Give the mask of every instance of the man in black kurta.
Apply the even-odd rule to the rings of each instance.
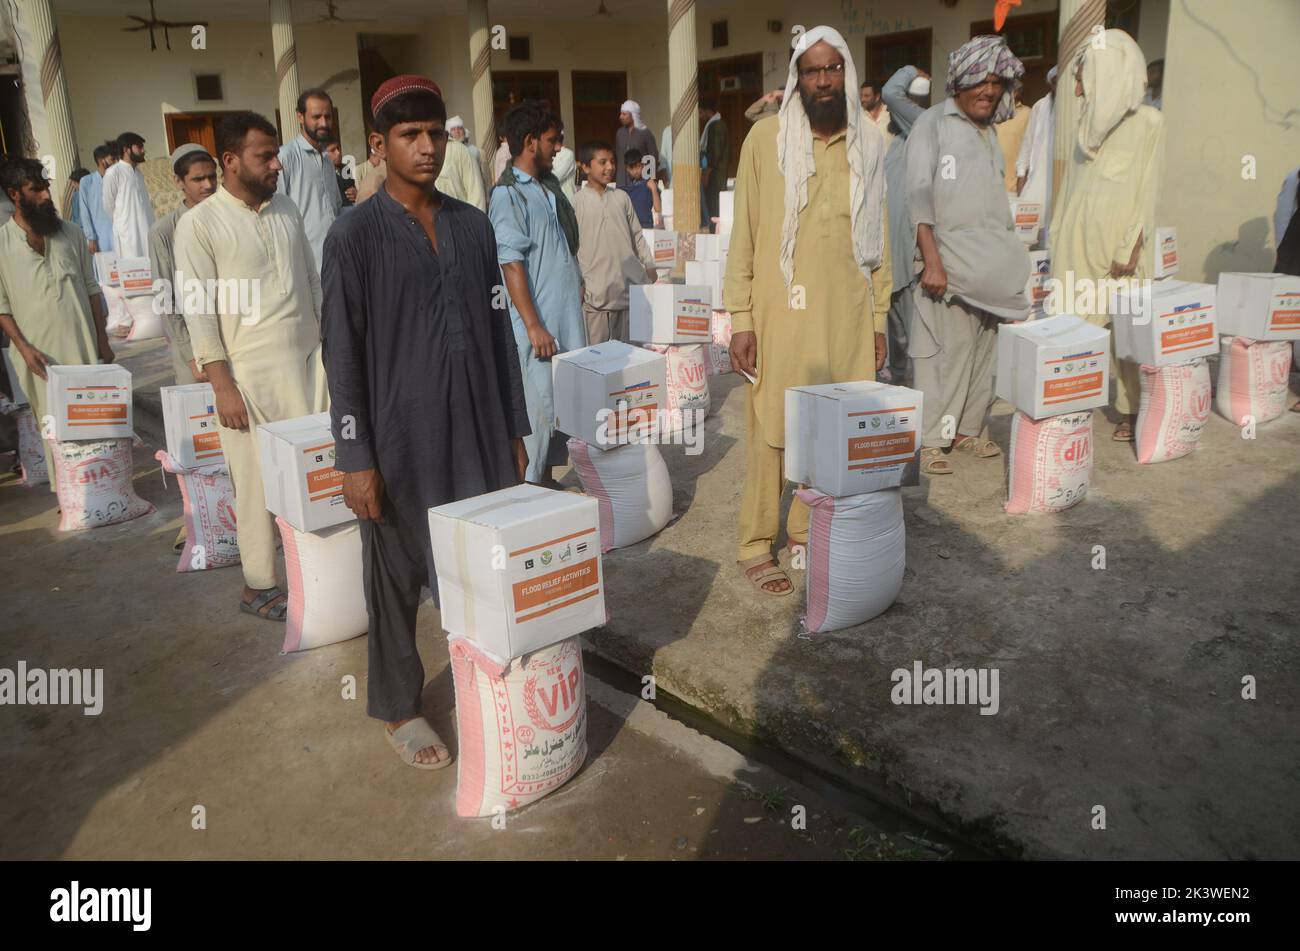
[[[494,233],[485,214],[471,205],[439,194],[434,185],[445,149],[445,108],[431,81],[405,75],[382,85],[373,100],[377,131],[371,139],[388,163],[388,179],[371,200],[335,220],[324,245],[322,334],[338,469],[344,473],[344,498],[360,520],[369,628],[368,714],[387,722],[389,737],[405,762],[423,769],[440,768],[451,761],[445,746],[419,714],[424,672],[413,637],[422,584],[437,594],[437,584],[427,521],[427,508],[518,484],[526,461],[521,437],[530,432],[518,358],[504,295],[493,293],[500,281]]]

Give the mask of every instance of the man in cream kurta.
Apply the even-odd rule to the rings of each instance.
[[[446,150],[443,166],[436,182],[437,189],[443,194],[460,200],[472,205],[481,211],[486,212],[487,205],[481,169],[465,144],[449,138]],[[387,175],[386,165],[383,174]],[[367,190],[372,195],[374,190]]]
[[[760,121],[751,128],[741,149],[724,295],[733,325],[732,365],[743,371],[748,353],[754,353],[757,383],[747,389],[746,477],[739,519],[738,558],[751,580],[769,595],[790,593],[790,581],[770,568],[784,487],[784,400],[787,387],[873,379],[884,360],[886,324],[891,288],[883,177],[883,140],[860,111],[851,57],[836,30],[822,27],[804,34],[792,60],[782,114],[777,121]],[[843,109],[834,106],[844,127],[823,136],[802,103],[804,86],[819,112],[832,109],[830,90],[845,100]],[[778,138],[801,125],[814,168],[806,168],[789,157],[798,149],[789,147],[784,174],[778,159]],[[795,498],[786,522],[790,544],[807,544],[808,508]],[[782,233],[787,210],[798,211],[789,288],[783,275]],[[806,175],[807,201],[800,209],[786,209],[786,176],[800,174]],[[851,162],[859,171],[863,205],[855,209],[851,200]],[[863,265],[859,245],[870,240],[876,261]],[[870,238],[853,229],[854,211],[869,223]],[[801,70],[818,70],[805,79]],[[872,268],[869,280],[862,267]]]
[[[276,586],[274,518],[266,510],[256,442],[256,426],[324,411],[329,407],[320,353],[321,286],[303,220],[292,200],[274,190],[277,169],[275,130],[264,118],[237,114],[224,119],[217,138],[226,177],[217,192],[178,220],[175,235],[176,266],[186,281],[183,303],[195,362],[212,380],[220,417],[231,403],[222,388],[233,383],[248,415],[244,428],[220,425],[221,440],[235,490],[240,551],[246,587],[244,602],[266,618],[283,620],[282,595]],[[210,287],[223,280],[222,293],[196,300],[191,280]],[[238,281],[239,296],[230,293],[231,281]],[[241,137],[234,128],[237,119],[245,126]],[[257,595],[275,591],[258,605]]]
[[[1069,81],[1074,84],[1074,94],[1084,99],[1077,141],[1050,228],[1052,277],[1065,285],[1070,274],[1076,287],[1088,280],[1098,287],[1108,278],[1149,280],[1151,255],[1145,252],[1153,235],[1163,135],[1163,118],[1159,110],[1143,104],[1146,70],[1141,50],[1127,33],[1107,29],[1103,49],[1087,44],[1072,66]],[[1115,410],[1123,417],[1113,436],[1117,441],[1131,441],[1140,399],[1140,372],[1137,363],[1114,358],[1112,327],[1112,375],[1116,380]],[[1099,292],[1070,302],[1048,302],[1053,311],[1075,313],[1102,327],[1111,324],[1106,293]]]

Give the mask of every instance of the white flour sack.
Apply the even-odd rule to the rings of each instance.
[[[1292,355],[1290,341],[1253,341],[1243,337],[1223,336],[1220,341],[1220,357],[1214,406],[1215,411],[1239,427],[1247,416],[1252,417],[1255,423],[1262,423],[1278,417],[1285,411],[1288,400],[1288,379]]]
[[[669,412],[668,431],[672,432],[681,429],[682,414],[703,411],[703,417],[707,417],[711,410],[710,394],[704,344],[672,345],[642,344],[645,348],[666,355],[667,408]],[[696,417],[687,416],[688,423]]]
[[[106,331],[111,334],[119,336],[125,335],[130,329],[131,321],[126,305],[126,299],[121,289],[117,285],[101,283],[100,288],[106,305]]]
[[[288,609],[286,617],[286,635],[282,650],[287,653],[332,644],[365,634],[369,625],[364,589],[360,528],[355,520],[313,532],[301,532],[277,516],[276,523],[282,536],[288,592]]]
[[[1158,367],[1143,365],[1141,369],[1141,400],[1136,426],[1136,449],[1138,462],[1143,464],[1164,462],[1187,455],[1197,447],[1211,408],[1211,384],[1208,364],[1204,358],[1188,363]]]
[[[484,817],[532,803],[565,783],[577,773],[586,759],[586,696],[579,637],[573,637],[507,662],[490,654],[462,636],[448,636],[455,691],[459,753],[456,810],[459,817]]]
[[[150,295],[127,297],[124,302],[130,321],[130,330],[127,340],[133,341],[156,338],[164,336],[163,315],[154,312],[154,297]]]
[[[1045,513],[1061,511],[1080,502],[1087,495],[1093,464],[1091,411],[1065,414],[1035,421],[1025,413],[1017,411],[1012,422],[1009,470],[1009,499],[1003,509],[1010,514]]]
[[[240,563],[233,485],[224,462],[185,470],[163,449],[154,454],[165,472],[176,476],[181,488],[187,542],[181,552],[177,567],[178,573],[232,566]]]
[[[901,490],[893,488],[852,496],[832,497],[810,488],[797,490],[798,497],[811,508],[807,568],[807,611],[805,622],[808,632],[829,632],[860,624],[883,613],[897,598],[903,582],[905,563],[905,529]]]
[[[24,406],[16,412],[16,418],[19,452],[23,484],[30,487],[49,483],[49,476],[44,449],[35,418],[30,406]]]
[[[598,501],[601,552],[637,543],[659,532],[668,522],[672,513],[672,487],[668,472],[658,447],[653,444],[626,444],[603,451],[573,437],[567,443],[571,461],[586,494]]]
[[[55,471],[55,484],[61,513],[59,531],[79,531],[127,521],[154,512],[154,506],[136,496],[132,481],[132,440],[127,438],[101,440],[50,442]]]

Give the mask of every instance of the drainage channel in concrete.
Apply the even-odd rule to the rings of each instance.
[[[646,703],[671,721],[729,748],[744,758],[764,766],[786,779],[815,793],[834,808],[858,817],[890,834],[936,849],[949,861],[975,861],[1001,858],[964,839],[922,808],[903,809],[882,790],[872,789],[864,777],[848,776],[832,767],[759,742],[733,730],[658,686],[652,699],[643,698],[641,680],[633,673],[588,649],[583,650],[584,668],[590,678],[625,696],[627,704]]]

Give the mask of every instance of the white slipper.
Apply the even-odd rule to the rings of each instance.
[[[449,751],[441,739],[424,718],[420,716],[409,721],[394,731],[389,731],[385,724],[384,731],[390,743],[398,753],[403,762],[418,769],[427,770],[439,770],[451,764],[452,757],[432,763],[421,763],[416,760],[416,755],[422,750],[429,747],[436,747],[449,755]]]

